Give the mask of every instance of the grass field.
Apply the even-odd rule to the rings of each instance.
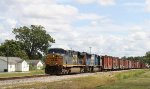
[[[14,87],[11,87],[11,89],[17,89],[15,88],[23,89],[27,89],[31,88],[36,89],[150,89],[150,70],[146,69],[148,70],[132,70],[120,72],[113,72],[97,73],[94,75],[86,77],[82,77],[78,78],[65,80],[61,81],[54,82],[42,83],[36,83],[24,85],[21,85],[21,84]]]
[[[4,73],[0,73],[0,78],[13,77],[17,77],[26,76],[30,76],[38,74],[44,74],[44,70],[33,70],[35,71],[23,72],[13,72],[7,73],[9,72]]]
[[[140,72],[138,76],[138,74],[135,74],[135,76],[133,76],[129,78],[122,77],[122,79],[114,83],[107,85],[97,87],[96,89],[150,89],[150,70],[148,71],[144,71],[145,73]],[[134,74],[135,73],[133,73],[130,75]]]

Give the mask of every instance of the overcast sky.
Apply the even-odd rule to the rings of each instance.
[[[74,50],[90,52],[90,46],[91,48],[91,52],[103,55],[105,54],[115,56],[142,56],[146,52],[150,50],[150,0],[0,0],[0,43],[4,42],[7,39],[14,39],[14,35],[12,33],[12,28],[16,28],[21,26],[40,25],[44,26],[46,31],[57,41],[52,47],[61,47],[67,49],[72,49]]]

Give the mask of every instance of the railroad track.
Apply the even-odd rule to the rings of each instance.
[[[40,75],[26,76],[16,77],[12,77],[0,78],[0,81],[9,80],[23,79],[36,78],[45,77],[52,76],[50,77],[55,76],[67,76],[68,74],[64,74],[56,75],[42,74],[44,75]],[[71,73],[70,75],[69,73],[70,77],[72,75],[85,74],[89,74],[87,73]],[[93,73],[89,73],[92,74],[97,73],[95,72],[91,72]],[[109,70],[108,72],[110,72]],[[102,71],[101,73],[103,73]],[[115,72],[115,71],[114,70],[114,72]],[[117,71],[116,70],[116,72],[117,72]]]
[[[7,80],[22,79],[31,78],[46,77],[51,75],[34,75],[32,76],[27,76],[15,77],[10,77],[4,78],[0,78],[0,81]]]
[[[52,75],[46,74],[40,75],[26,76],[16,77],[12,77],[0,78],[0,81],[9,80],[21,79],[34,78],[46,77],[51,76],[61,76],[72,75],[83,74],[81,73],[72,73],[70,74],[66,74]],[[85,72],[84,74],[86,74]]]

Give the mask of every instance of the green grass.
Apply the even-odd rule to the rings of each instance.
[[[44,74],[44,70],[33,70],[35,71],[23,72],[14,72],[10,73],[8,72],[4,73],[0,73],[0,78],[14,77],[28,76],[30,76],[40,74]]]
[[[84,77],[69,79],[61,81],[54,82],[40,83],[39,82],[26,84],[21,84],[6,86],[8,87],[7,89],[150,89],[150,70],[128,70],[130,71],[116,72],[111,72],[97,73],[93,75],[86,77]],[[3,86],[3,87],[7,87],[5,86]],[[12,88],[9,88],[10,86]]]
[[[145,73],[145,70],[132,70],[134,71],[130,71],[123,73],[116,74],[115,77],[120,80],[125,79],[132,77],[136,77],[141,74]]]
[[[100,86],[95,89],[150,89],[150,70],[144,70],[140,71],[142,70],[138,71],[140,70],[134,70],[136,71],[131,71],[127,73],[122,74],[121,72],[121,74],[117,74],[116,76],[119,80],[111,84]]]

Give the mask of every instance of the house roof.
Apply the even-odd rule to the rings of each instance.
[[[0,60],[6,61],[7,63],[7,58],[8,58],[8,63],[13,64],[15,64],[23,62],[24,60],[18,57],[10,57],[6,57],[0,56]]]
[[[27,61],[29,64],[36,65],[41,61],[43,63],[41,60],[29,60]]]

